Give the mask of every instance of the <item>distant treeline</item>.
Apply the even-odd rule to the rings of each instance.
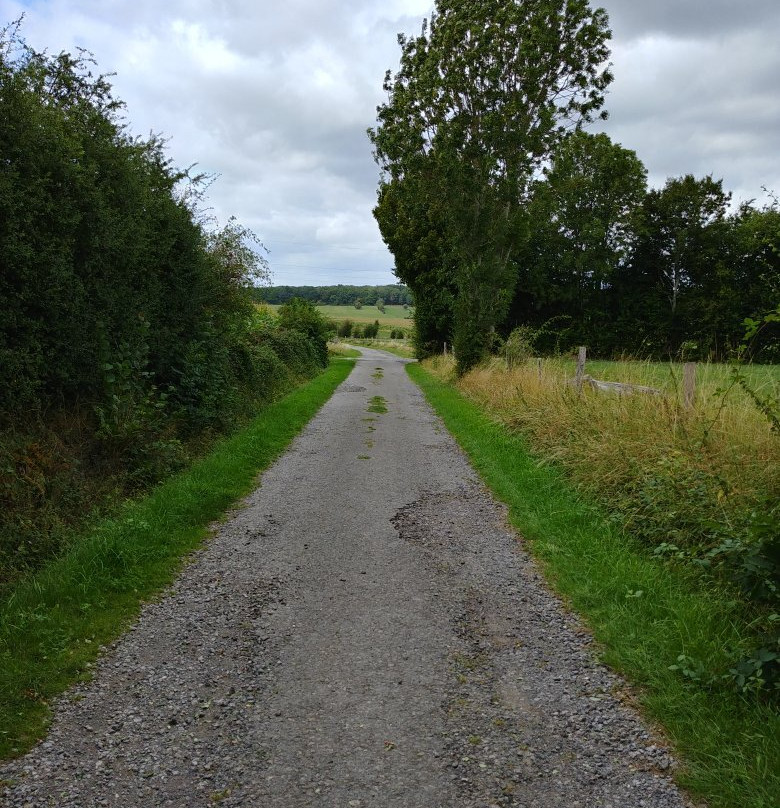
[[[253,292],[256,301],[277,304],[285,303],[296,297],[316,304],[335,305],[352,305],[357,300],[366,305],[375,305],[380,298],[387,305],[413,305],[412,294],[407,287],[401,284],[394,285],[368,286],[338,285],[334,286],[277,286],[262,288],[255,288]]]

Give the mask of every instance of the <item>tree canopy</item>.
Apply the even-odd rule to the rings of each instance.
[[[378,299],[383,299],[386,305],[407,305],[412,303],[412,297],[408,288],[402,284],[368,286],[340,285],[306,286],[291,286],[283,285],[258,287],[253,290],[253,296],[257,301],[272,304],[283,304],[297,297],[315,303],[330,305],[354,305],[359,300],[360,304],[375,305]]]
[[[689,175],[669,178],[663,188],[646,189],[647,173],[638,155],[602,134],[587,134],[582,127],[601,112],[611,74],[607,63],[609,31],[606,13],[582,0],[485,0],[440,0],[418,37],[399,36],[400,68],[385,75],[386,102],[377,109],[377,127],[368,131],[381,172],[375,216],[384,240],[395,257],[397,275],[415,295],[416,350],[420,358],[441,351],[443,342],[453,342],[460,373],[474,365],[518,326],[528,326],[540,350],[587,343],[593,354],[724,359],[741,346],[746,320],[761,318],[780,303],[778,198],[761,208],[746,202],[735,213],[719,179]],[[754,357],[769,360],[780,355],[776,325],[773,319],[749,345]]]
[[[378,215],[384,238],[392,250],[397,240],[391,230],[393,221],[381,207],[387,200],[386,186],[392,186],[399,227],[407,226],[422,206],[430,212],[421,218],[443,234],[443,251],[452,262],[454,295],[453,329],[460,370],[470,367],[488,351],[491,333],[502,320],[511,301],[515,272],[511,261],[528,186],[536,170],[565,131],[591,119],[600,110],[611,75],[606,65],[610,33],[603,9],[592,10],[586,0],[440,0],[418,38],[398,36],[402,54],[398,73],[387,72],[384,86],[389,100],[378,109],[378,126],[369,133],[383,174]],[[419,297],[425,283],[420,260],[401,260],[399,270],[419,273],[401,277]]]

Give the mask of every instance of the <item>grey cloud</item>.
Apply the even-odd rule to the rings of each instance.
[[[712,174],[724,180],[724,187],[734,192],[735,201],[761,196],[761,186],[780,187],[780,169],[776,160],[780,149],[780,90],[776,78],[780,73],[780,53],[773,43],[780,9],[777,3],[667,3],[639,8],[639,4],[613,0],[607,5],[630,11],[637,26],[633,38],[615,36],[613,59],[616,78],[606,103],[612,117],[602,128],[625,146],[635,150],[648,168],[652,185],[661,186],[668,176]],[[699,15],[703,23],[694,26],[695,11],[700,12],[705,4],[711,11]]]
[[[604,0],[596,5],[606,7],[617,38],[625,39],[656,34],[663,34],[674,37],[708,37],[714,34],[753,28],[757,25],[773,24],[776,31],[780,23],[780,5],[774,0]]]
[[[37,48],[44,44],[54,50],[83,46],[93,50],[102,70],[116,71],[115,88],[128,105],[128,119],[134,132],[159,131],[170,138],[169,152],[179,166],[197,162],[198,169],[220,176],[207,195],[214,214],[223,221],[233,213],[255,230],[271,249],[271,262],[279,283],[292,282],[303,273],[332,282],[343,276],[390,282],[392,259],[383,246],[371,214],[378,174],[364,129],[373,123],[385,69],[397,63],[396,32],[417,29],[421,19],[407,15],[412,0],[389,2],[294,0],[285,3],[245,0],[171,0],[162,6],[154,0],[112,3],[95,0],[54,1],[29,13],[24,33]]]

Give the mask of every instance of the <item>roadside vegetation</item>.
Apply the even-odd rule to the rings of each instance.
[[[637,686],[636,697],[649,715],[659,721],[684,761],[676,779],[715,808],[770,808],[780,801],[780,715],[771,702],[772,673],[755,659],[764,629],[772,625],[772,609],[762,599],[754,600],[743,585],[766,580],[759,564],[727,564],[725,549],[710,555],[708,547],[732,542],[747,541],[752,522],[747,503],[777,492],[777,439],[738,397],[721,427],[711,423],[709,407],[685,418],[674,399],[665,406],[653,399],[584,395],[581,400],[549,365],[540,385],[536,365],[510,370],[495,364],[457,378],[453,360],[440,358],[407,368],[488,484],[509,509],[510,518],[529,550],[540,559],[553,586],[586,621],[600,644],[602,658]],[[726,427],[744,420],[734,438],[727,436]],[[679,548],[670,552],[670,540]]]
[[[333,357],[338,357],[355,358],[360,356],[361,354],[360,350],[343,344],[339,342],[332,341],[328,343],[328,348],[329,354]]]
[[[755,403],[753,396],[776,401],[780,387],[780,367],[762,367],[730,370],[725,366],[704,366],[692,407],[685,407],[680,368],[652,363],[601,363],[602,376],[620,376],[620,381],[659,386],[663,395],[620,395],[585,389],[579,395],[572,383],[573,363],[559,360],[527,361],[510,366],[498,358],[458,377],[452,358],[429,359],[426,365],[438,378],[450,382],[487,413],[524,438],[536,455],[555,465],[585,497],[609,509],[611,522],[640,542],[657,563],[667,568],[685,567],[719,582],[743,607],[740,639],[713,658],[682,649],[676,664],[680,676],[714,693],[731,688],[747,697],[777,704],[780,697],[780,534],[780,434]],[[750,395],[737,381],[736,373],[749,381]]]
[[[0,593],[8,594],[17,581],[66,551],[83,529],[192,462],[218,438],[250,419],[265,405],[325,368],[330,324],[309,302],[290,300],[274,314],[255,310],[252,285],[268,281],[268,270],[258,238],[233,219],[221,227],[201,213],[203,179],[173,167],[165,155],[162,138],[132,138],[123,121],[125,109],[87,55],[35,53],[20,37],[18,22],[0,32],[0,275]]]

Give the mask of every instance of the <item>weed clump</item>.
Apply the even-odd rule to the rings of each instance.
[[[367,412],[382,414],[387,412],[386,400],[381,396],[373,396],[370,400]]]

